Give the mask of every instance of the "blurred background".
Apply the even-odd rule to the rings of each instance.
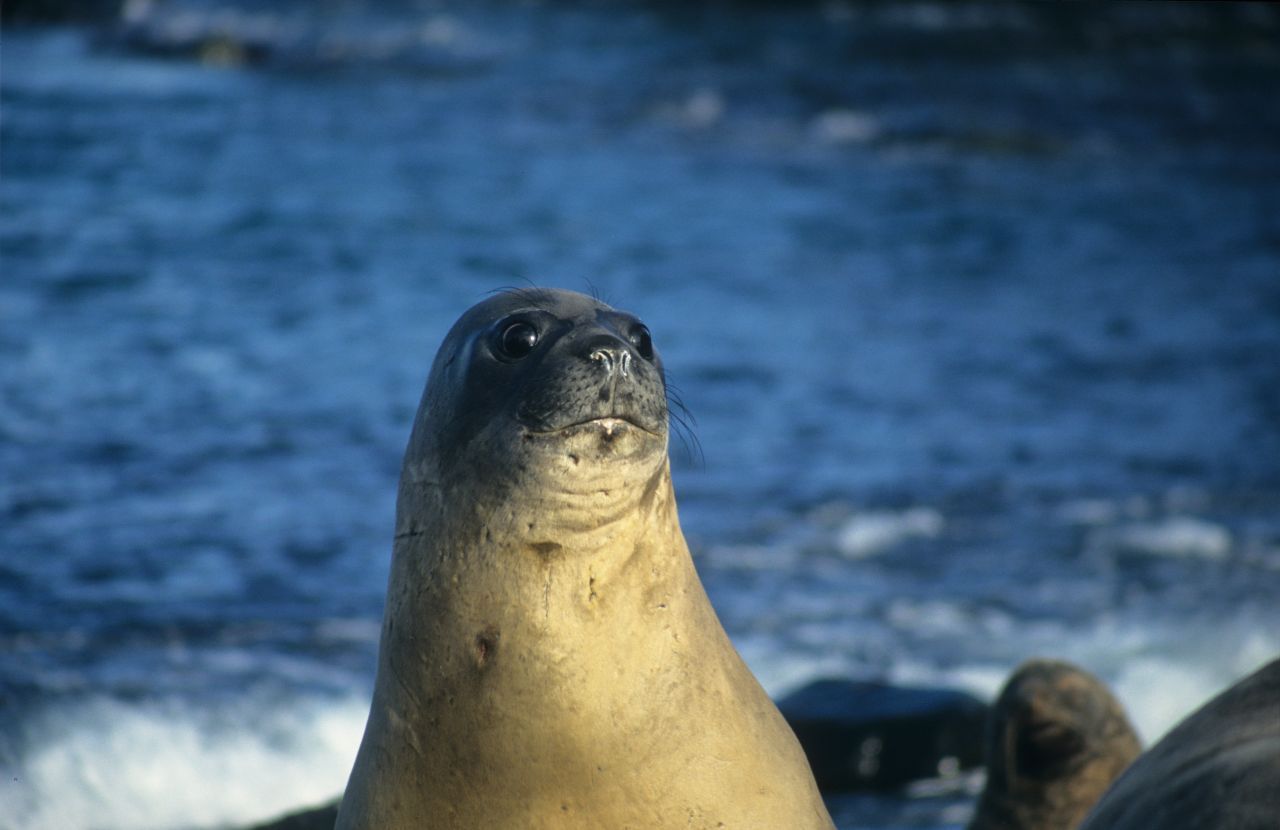
[[[708,591],[736,645],[775,697],[824,676],[953,687],[989,698],[1017,662],[1034,654],[1073,659],[1113,685],[1147,740],[1280,649],[1280,13],[1262,4],[465,2],[93,2],[5,4],[0,109],[0,828],[139,830],[241,825],[339,794],[362,732],[373,675],[401,453],[433,353],[454,318],[495,289],[532,283],[590,291],[644,318],[697,425],[671,448],[683,524]],[[842,827],[958,827],[968,816],[968,794],[863,796],[834,806]]]

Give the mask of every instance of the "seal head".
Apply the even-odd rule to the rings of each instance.
[[[1010,676],[989,714],[987,741],[987,782],[968,830],[1073,830],[1107,788],[1140,752],[1140,743],[1121,705],[1102,682],[1079,667],[1060,661],[1038,659],[1025,662]]]
[[[450,330],[433,366],[411,449],[419,457],[434,457],[445,476],[459,463],[483,465],[496,471],[514,469],[513,458],[527,458],[536,447],[553,452],[577,430],[605,438],[612,457],[660,459],[666,448],[667,414],[663,368],[648,329],[639,319],[579,294],[530,289],[499,294],[469,310]]]

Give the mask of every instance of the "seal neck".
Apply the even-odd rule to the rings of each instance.
[[[536,463],[498,470],[473,469],[466,475],[449,475],[429,464],[407,464],[402,472],[397,504],[396,539],[429,538],[433,546],[488,547],[495,543],[505,546],[558,546],[566,551],[597,555],[623,537],[634,537],[637,528],[651,526],[653,522],[678,528],[665,446],[658,453],[633,453],[630,457],[594,458],[585,453],[565,452],[538,459]]]

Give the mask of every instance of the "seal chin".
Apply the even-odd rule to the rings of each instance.
[[[645,464],[665,458],[666,452],[666,434],[642,426],[627,418],[614,415],[581,421],[554,428],[537,430],[526,427],[523,433],[523,444],[538,455],[555,460],[551,468],[559,470],[566,458],[570,464],[558,475],[570,469],[578,470],[621,469],[614,465]]]

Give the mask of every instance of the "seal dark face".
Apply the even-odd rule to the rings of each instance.
[[[969,830],[1017,830],[1024,828],[1067,830],[1075,827],[1111,783],[1140,752],[1139,741],[1123,709],[1103,683],[1079,667],[1058,660],[1030,660],[1010,676],[991,711],[988,734],[986,786]]]
[[[594,454],[614,462],[665,457],[668,419],[664,372],[648,328],[636,317],[581,294],[561,290],[529,289],[500,293],[465,312],[447,336],[433,366],[413,440],[431,443],[422,447],[444,474],[460,464],[487,469],[496,474],[513,470],[513,461],[548,452],[572,458],[574,464]],[[528,465],[515,464],[521,473],[531,472]]]

